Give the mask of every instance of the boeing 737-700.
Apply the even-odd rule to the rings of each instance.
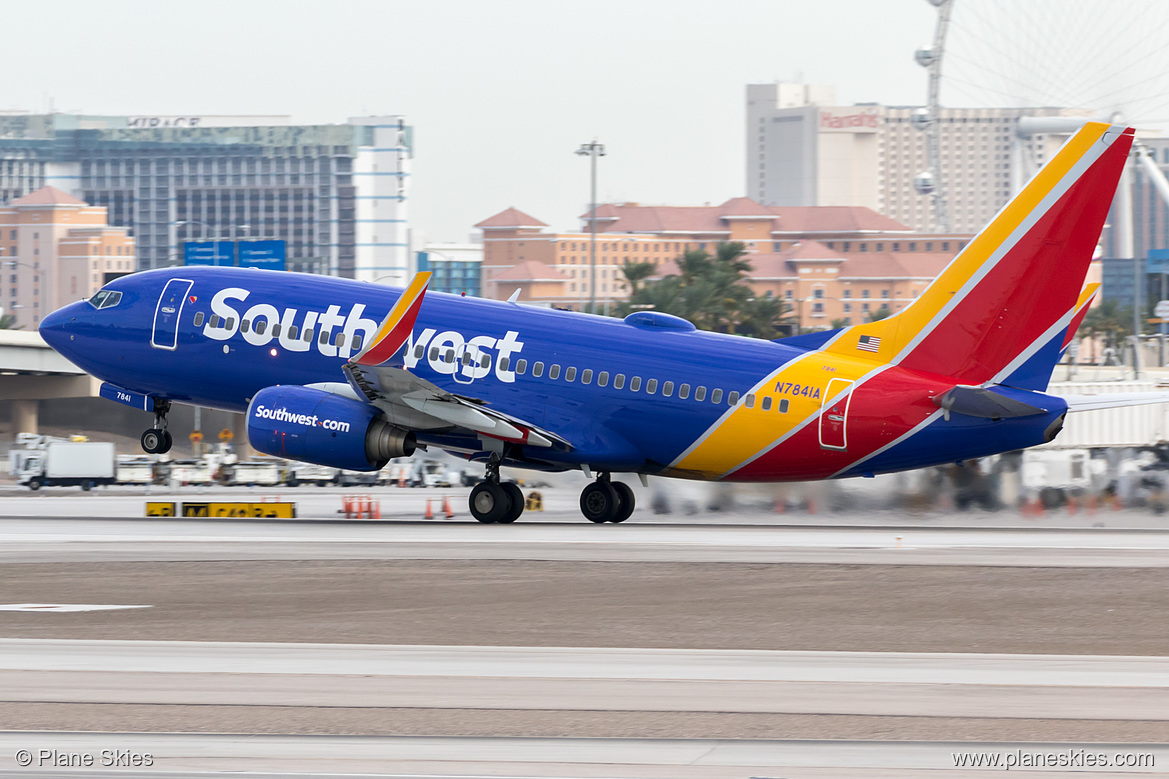
[[[71,304],[45,317],[38,330],[52,347],[103,382],[102,395],[153,412],[155,424],[141,436],[147,453],[170,449],[167,414],[173,402],[244,412],[250,445],[261,453],[347,469],[373,471],[421,446],[442,449],[485,464],[485,476],[470,493],[470,510],[480,523],[515,522],[525,506],[520,488],[500,478],[500,466],[553,470],[581,469],[591,480],[581,493],[581,511],[592,522],[622,522],[634,511],[633,490],[609,476],[619,473],[734,481],[783,481],[865,476],[966,460],[1041,444],[1057,435],[1069,410],[1142,402],[1132,397],[1068,399],[1046,393],[1049,379],[1097,289],[1084,280],[1133,139],[1133,129],[1091,122],[1078,132],[907,307],[884,320],[773,341],[697,331],[690,321],[644,310],[619,319],[426,291],[429,274],[419,273],[405,290],[331,277],[244,269],[191,266],[138,272],[109,282],[89,300]]]

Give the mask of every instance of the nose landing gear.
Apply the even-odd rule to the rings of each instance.
[[[516,484],[508,482],[500,483],[499,468],[499,459],[493,456],[487,465],[485,479],[477,484],[472,490],[469,500],[470,513],[478,522],[486,524],[496,523],[505,524],[515,522],[523,512],[525,504],[523,493]]]
[[[580,501],[581,511],[589,521],[599,524],[608,522],[619,523],[629,518],[635,507],[635,497],[632,489],[624,482],[611,482],[609,473],[601,473],[597,479],[582,490]]]
[[[171,405],[169,400],[155,400],[155,420],[154,427],[143,432],[140,439],[141,446],[145,452],[153,454],[167,453],[173,445],[173,438],[167,429],[167,415]]]

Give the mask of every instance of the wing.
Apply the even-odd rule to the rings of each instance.
[[[415,430],[434,430],[454,427],[513,443],[569,450],[573,447],[563,438],[514,416],[489,407],[482,399],[450,393],[405,369],[401,354],[419,314],[431,273],[418,273],[381,324],[374,339],[342,368],[349,385],[355,395],[382,408],[391,423]]]

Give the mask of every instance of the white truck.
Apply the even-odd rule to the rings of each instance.
[[[82,442],[49,440],[25,449],[14,449],[10,451],[10,468],[18,483],[27,485],[31,490],[37,490],[44,486],[81,486],[83,490],[88,490],[95,486],[116,483],[116,457],[114,443]]]

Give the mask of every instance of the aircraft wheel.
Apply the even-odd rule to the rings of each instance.
[[[153,454],[165,452],[164,446],[166,442],[166,431],[156,428],[152,428],[147,430],[141,435],[140,442],[144,451]]]
[[[170,451],[173,445],[173,437],[169,431],[164,430],[162,431],[163,437],[163,446],[159,453],[165,453]]]
[[[600,481],[596,481],[587,485],[582,491],[580,501],[581,511],[589,521],[600,524],[611,521],[618,514],[620,506],[618,495],[612,484]]]
[[[635,494],[630,486],[622,482],[612,482],[611,485],[618,496],[619,506],[615,514],[609,521],[615,523],[619,523],[623,522],[630,517],[634,510],[636,503]]]
[[[469,499],[469,507],[471,513],[477,521],[487,524],[499,522],[511,511],[511,499],[507,492],[498,484],[488,481],[483,481],[478,483],[471,493]]]
[[[525,505],[524,496],[519,486],[511,482],[504,482],[499,485],[507,495],[510,501],[510,510],[501,518],[496,521],[500,523],[512,523],[516,521],[524,511]]]

